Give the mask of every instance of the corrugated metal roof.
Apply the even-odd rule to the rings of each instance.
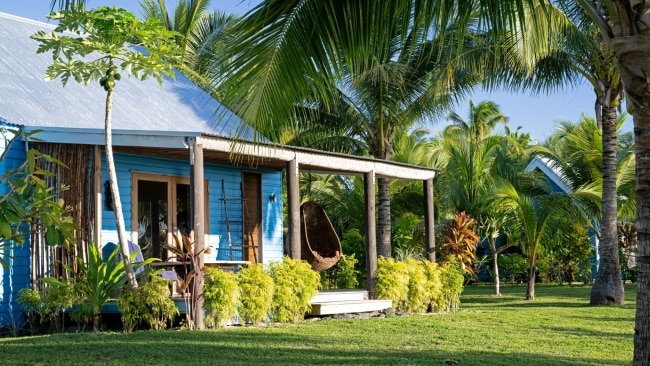
[[[46,68],[52,63],[52,57],[48,54],[36,54],[38,43],[28,37],[41,30],[48,32],[53,30],[53,25],[0,13],[0,120],[15,124],[46,129],[57,128],[104,129],[105,92],[97,83],[85,86],[71,80],[64,88],[60,80],[46,81],[44,76]],[[207,133],[225,137],[234,137],[241,124],[240,119],[180,73],[176,73],[176,80],[166,78],[161,87],[155,79],[141,81],[132,77],[125,77],[116,85],[113,109],[113,128],[123,130],[158,131]]]

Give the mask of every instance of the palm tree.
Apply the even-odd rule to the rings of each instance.
[[[530,137],[513,132],[506,127],[507,135],[494,134],[493,130],[498,123],[506,123],[507,119],[501,112],[495,103],[486,101],[476,105],[470,101],[470,110],[466,121],[456,113],[451,113],[449,119],[453,122],[439,137],[433,155],[443,172],[437,182],[437,189],[445,207],[456,212],[465,211],[477,219],[479,234],[487,240],[492,257],[495,295],[500,296],[500,285],[498,261],[499,254],[517,242],[510,240],[507,245],[497,246],[497,238],[503,234],[502,229],[510,219],[511,213],[507,206],[500,206],[491,200],[497,181],[505,180],[516,186],[524,166],[528,161]]]
[[[214,63],[214,54],[221,52],[228,37],[228,32],[237,20],[235,15],[229,15],[219,11],[211,13],[207,11],[210,5],[210,0],[183,0],[178,2],[177,6],[172,14],[168,11],[165,0],[140,0],[143,15],[144,19],[158,19],[169,30],[177,32],[176,43],[183,51],[182,64],[177,66],[184,74],[210,92],[206,76],[210,73],[218,72],[220,65]]]
[[[550,157],[554,163],[563,173],[565,178],[574,189],[587,186],[591,186],[600,197],[605,197],[608,186],[613,183],[615,202],[608,206],[603,199],[592,206],[592,215],[598,223],[599,251],[600,260],[598,273],[592,294],[592,303],[602,303],[594,300],[595,294],[605,296],[605,301],[613,301],[620,304],[623,300],[617,297],[623,290],[614,290],[622,286],[620,279],[620,264],[618,260],[618,238],[614,244],[614,254],[608,252],[610,244],[607,237],[612,229],[605,224],[607,210],[615,209],[614,214],[614,235],[618,237],[616,228],[617,218],[630,219],[630,213],[636,210],[634,171],[634,146],[629,144],[615,144],[614,159],[615,170],[613,176],[613,182],[607,182],[605,165],[609,163],[604,155],[607,147],[605,140],[606,128],[600,129],[595,119],[584,117],[577,123],[566,122],[559,125],[556,132],[547,141],[549,148],[553,153]],[[615,131],[619,130],[625,120],[625,114],[616,120]],[[609,268],[614,270],[619,269],[612,276],[604,277],[607,272],[599,267]],[[607,288],[598,290],[601,286]],[[616,259],[616,263],[611,262]]]

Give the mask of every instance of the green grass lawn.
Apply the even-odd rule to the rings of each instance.
[[[92,334],[83,333],[0,339],[0,365],[306,365],[445,365],[444,359],[456,360],[462,365],[627,365],[631,363],[633,348],[635,286],[626,285],[626,306],[588,307],[590,286],[537,286],[537,300],[530,302],[523,301],[526,287],[505,285],[502,289],[504,295],[499,298],[491,297],[492,288],[488,286],[467,287],[462,298],[461,310],[457,313],[364,319],[337,319],[305,322],[291,325],[272,324],[264,327],[240,327],[203,331],[142,331],[131,334],[109,333]]]

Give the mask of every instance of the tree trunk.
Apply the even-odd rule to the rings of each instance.
[[[500,289],[499,267],[498,266],[498,257],[499,251],[497,251],[496,246],[495,238],[491,236],[488,236],[488,240],[490,251],[492,255],[493,264],[494,280],[494,296],[501,296]]]
[[[636,187],[637,209],[636,223],[637,229],[637,289],[634,346],[634,365],[650,365],[650,89],[647,85],[640,93],[644,92],[644,104],[638,105],[634,117],[636,165]]]
[[[533,263],[529,268],[529,272],[528,274],[529,276],[527,290],[526,296],[526,300],[534,300],[535,298],[535,286],[536,268],[536,264]]]
[[[636,221],[638,242],[637,247],[637,293],[633,365],[650,365],[650,215],[650,82],[647,77],[650,73],[650,65],[647,61],[650,57],[650,35],[635,34],[630,36],[626,34],[612,39],[612,42],[627,95],[635,107],[634,116],[635,149],[636,157],[636,187],[637,209]],[[650,6],[642,4],[634,9],[637,15],[645,14]],[[624,13],[621,17],[628,15]]]
[[[598,249],[600,260],[596,277],[591,292],[590,305],[601,305],[613,303],[621,306],[624,302],[624,290],[620,275],[621,271],[618,253],[617,223],[616,160],[616,148],[617,142],[616,129],[617,117],[616,108],[611,106],[604,106],[602,117],[603,170],[602,199],[601,238]]]
[[[125,266],[125,270],[129,286],[133,289],[137,289],[138,285],[131,261],[128,243],[128,239],[126,234],[124,216],[123,216],[115,166],[112,145],[112,134],[111,130],[113,93],[113,89],[109,88],[107,92],[105,116],[105,146],[109,179],[113,201],[113,205],[118,233],[118,239],[120,243],[120,250]]]
[[[378,197],[379,201],[378,216],[378,231],[377,254],[386,258],[391,257],[391,218],[390,209],[391,205],[390,198],[390,180],[387,178],[377,178],[378,188]]]

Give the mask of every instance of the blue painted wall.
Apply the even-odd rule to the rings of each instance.
[[[0,267],[0,325],[9,325],[22,323],[24,320],[20,306],[15,302],[18,291],[23,288],[30,286],[30,248],[29,237],[23,245],[11,245],[11,249],[2,251],[3,258],[9,262],[9,268]],[[25,161],[25,144],[21,141],[15,141],[5,157],[0,163],[0,175],[4,175],[9,170],[18,168]],[[4,194],[8,192],[8,187],[5,185],[0,185],[0,194]],[[13,258],[6,257],[10,254]]]
[[[241,197],[242,170],[236,167],[205,163],[204,168],[204,176],[208,183],[209,238],[206,244],[212,248],[212,252],[206,256],[206,263],[213,259],[223,260],[231,259],[228,244],[228,232],[226,226],[222,187],[222,179],[224,183],[226,197]],[[115,161],[122,208],[125,219],[127,232],[131,233],[132,185],[132,173],[147,173],[189,178],[189,161],[124,154],[115,154]],[[283,250],[281,183],[281,171],[245,170],[261,174],[262,184],[262,258],[264,263],[282,260]],[[228,204],[228,214],[230,221],[231,243],[242,243],[242,232],[241,219],[242,209],[241,202],[233,201]],[[108,210],[104,204],[102,215],[102,243],[117,242],[116,224],[113,212]],[[102,156],[102,183],[108,179],[105,156]],[[233,260],[241,260],[242,254],[241,250],[233,252]],[[267,198],[274,193],[277,198],[273,203]]]

